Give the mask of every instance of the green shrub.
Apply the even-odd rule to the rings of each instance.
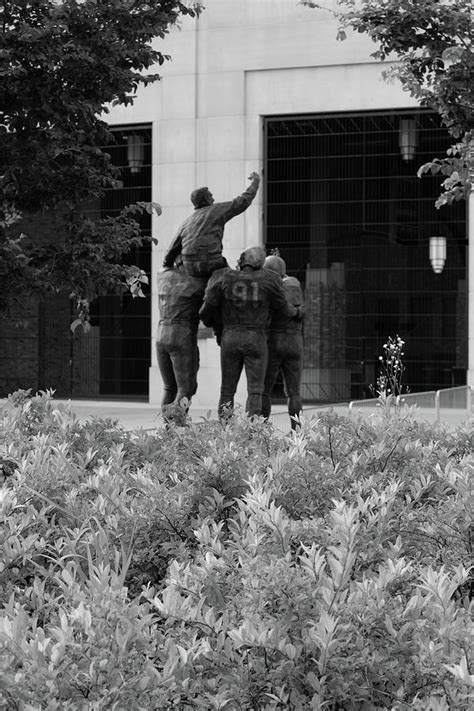
[[[453,709],[467,711],[474,703],[474,672],[472,654],[473,469],[472,431],[467,426],[455,431],[417,422],[412,415],[385,408],[376,417],[352,419],[323,412],[286,437],[262,421],[250,421],[238,414],[227,426],[209,420],[146,434],[127,433],[112,420],[94,420],[83,425],[47,392],[36,396],[21,391],[8,398],[0,425],[0,461],[3,480],[0,498],[0,708],[27,711],[47,709],[174,709],[281,710]]]

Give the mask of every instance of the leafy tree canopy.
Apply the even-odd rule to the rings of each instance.
[[[141,293],[140,283],[147,278],[136,268],[123,266],[121,256],[144,241],[134,215],[150,206],[131,206],[116,217],[93,222],[81,212],[86,204],[101,197],[106,190],[119,186],[120,176],[104,147],[113,139],[104,118],[110,104],[132,104],[138,87],[156,81],[160,77],[153,69],[168,59],[151,41],[163,39],[183,15],[195,16],[200,10],[199,3],[174,0],[21,0],[1,0],[0,5],[0,276],[0,310],[7,311],[12,302],[32,294],[67,290],[86,314],[88,301],[111,289],[132,287],[136,296]]]
[[[391,76],[397,76],[403,88],[423,106],[435,110],[455,141],[446,158],[434,160],[420,168],[419,175],[425,172],[439,173],[444,176],[443,193],[437,201],[438,207],[466,197],[471,187],[474,164],[474,28],[474,8],[472,0],[336,0],[336,10],[331,10],[339,22],[338,39],[345,40],[347,28],[367,35],[378,45],[372,56],[382,61],[395,60],[395,65],[384,74]],[[319,3],[303,0],[301,4],[314,8],[323,8]]]

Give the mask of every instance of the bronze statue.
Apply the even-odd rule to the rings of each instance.
[[[219,417],[225,420],[232,414],[235,394],[242,370],[245,366],[248,390],[246,409],[248,415],[262,415],[262,396],[267,365],[267,331],[273,313],[282,312],[289,318],[297,316],[298,312],[295,306],[288,304],[284,291],[281,278],[269,270],[262,269],[265,259],[265,251],[260,247],[252,247],[243,252],[239,260],[239,269],[227,268],[214,273],[208,283],[200,316],[205,325],[213,327],[217,332],[221,347],[221,389],[218,407]]]
[[[208,187],[198,188],[191,193],[191,200],[196,210],[181,225],[164,258],[163,267],[172,267],[177,256],[181,254],[185,272],[191,276],[202,277],[208,277],[217,269],[228,267],[228,263],[222,255],[222,243],[225,224],[234,217],[244,212],[251,204],[258,190],[260,179],[259,175],[254,172],[248,177],[252,184],[240,195],[228,202],[216,203]]]
[[[297,309],[297,316],[290,316],[281,311],[273,313],[270,327],[268,343],[268,362],[264,385],[264,390],[262,400],[262,413],[264,417],[269,418],[271,410],[271,395],[279,373],[281,370],[292,430],[296,428],[298,423],[297,419],[300,415],[302,410],[301,385],[303,366],[303,333],[304,299],[301,285],[298,279],[286,275],[286,264],[281,257],[273,255],[266,258],[263,268],[277,274],[282,283],[287,302]]]
[[[199,310],[202,304],[206,283],[205,279],[190,276],[185,273],[183,267],[179,266],[164,270],[158,274],[158,292],[160,315],[157,342],[157,357],[164,388],[162,402],[162,410],[165,421],[174,421],[178,424],[184,424],[191,400],[197,389],[197,374],[199,367],[199,352],[197,342],[197,333],[199,322]]]

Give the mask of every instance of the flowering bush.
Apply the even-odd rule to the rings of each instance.
[[[171,426],[152,435],[126,433],[112,420],[95,420],[83,426],[48,394],[18,393],[8,399],[0,424],[0,605],[0,708],[33,711],[45,709],[148,709],[307,710],[423,709],[467,711],[474,702],[472,646],[473,470],[472,429],[448,430],[383,410],[367,419],[349,419],[325,410],[286,437],[268,424],[238,416],[228,425],[206,420],[185,428]]]
[[[405,369],[403,362],[403,358],[404,354],[403,350],[405,343],[398,334],[394,337],[389,337],[383,347],[383,355],[379,356],[380,369],[376,384],[375,391],[379,396],[397,397],[403,393],[403,376]]]

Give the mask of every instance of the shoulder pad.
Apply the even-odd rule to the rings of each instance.
[[[290,286],[296,286],[301,287],[301,284],[299,280],[295,277],[289,276],[285,276],[283,279],[284,284]]]

